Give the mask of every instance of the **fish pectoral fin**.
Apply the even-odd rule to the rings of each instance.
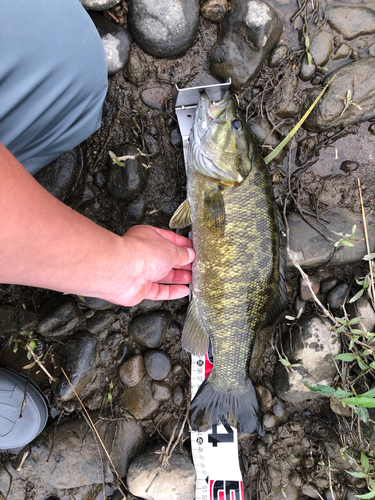
[[[191,213],[189,201],[186,199],[177,209],[173,215],[169,223],[169,227],[172,229],[188,227],[191,223]]]
[[[187,351],[195,355],[204,355],[208,351],[209,343],[209,336],[203,327],[199,318],[199,314],[193,298],[190,303],[185,322],[183,329],[181,343],[183,348]]]
[[[223,197],[220,190],[217,186],[216,188],[205,193],[204,198],[204,218],[209,226],[213,227],[219,230],[223,230],[225,226],[225,206]]]

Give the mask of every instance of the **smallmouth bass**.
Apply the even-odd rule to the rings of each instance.
[[[223,418],[240,431],[263,433],[262,417],[253,385],[248,376],[251,351],[255,337],[266,321],[274,318],[282,311],[286,295],[283,277],[283,261],[280,250],[278,213],[267,168],[259,152],[255,140],[237,108],[234,98],[228,93],[222,101],[212,105],[206,93],[201,93],[187,150],[187,200],[177,209],[170,222],[170,228],[185,227],[192,223],[192,235],[196,258],[193,264],[192,295],[182,335],[182,347],[193,354],[202,355],[207,351],[210,337],[213,344],[214,369],[200,387],[190,406],[190,419],[193,430],[206,430]]]

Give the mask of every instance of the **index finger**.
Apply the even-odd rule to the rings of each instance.
[[[185,237],[164,229],[153,227],[153,229],[166,239],[178,246],[185,247],[193,248],[193,244],[191,239]]]

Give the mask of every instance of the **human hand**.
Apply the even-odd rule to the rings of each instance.
[[[128,264],[125,269],[126,275],[123,276],[122,287],[115,296],[107,300],[126,306],[133,306],[145,299],[154,300],[170,300],[180,298],[189,295],[189,288],[185,285],[191,282],[191,263],[195,257],[195,253],[193,249],[191,240],[170,231],[143,225],[133,227],[126,232],[122,239],[125,244],[126,258]]]

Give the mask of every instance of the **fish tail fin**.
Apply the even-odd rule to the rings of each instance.
[[[254,387],[250,379],[246,379],[238,388],[231,388],[229,392],[227,387],[218,387],[210,382],[211,374],[205,380],[200,387],[190,406],[190,422],[193,430],[200,430],[204,431],[210,428],[215,424],[223,417],[232,426],[237,428],[239,432],[251,433],[256,432],[263,437],[264,431],[262,420],[262,413],[260,409]]]

